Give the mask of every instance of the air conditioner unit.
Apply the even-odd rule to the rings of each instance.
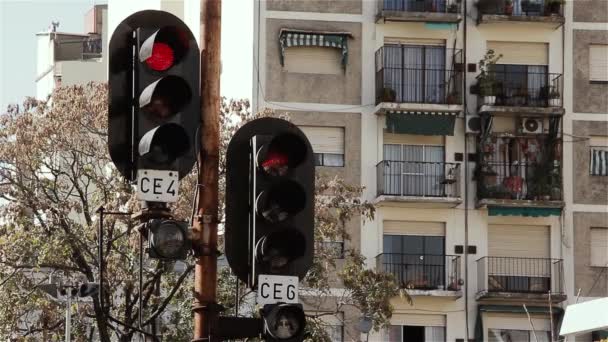
[[[465,133],[468,134],[479,134],[481,130],[481,121],[479,116],[477,115],[468,115],[466,118]]]
[[[521,125],[522,132],[526,134],[542,134],[543,132],[543,123],[542,119],[532,118],[522,118]]]

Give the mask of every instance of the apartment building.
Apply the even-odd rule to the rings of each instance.
[[[317,158],[318,173],[327,176],[338,175],[366,187],[364,198],[378,205],[374,221],[351,223],[352,244],[366,256],[368,265],[392,273],[413,298],[413,305],[398,297],[391,301],[395,309],[390,328],[369,335],[369,341],[557,341],[557,328],[564,306],[579,301],[607,295],[608,219],[608,178],[606,174],[606,149],[608,136],[607,23],[606,1],[492,0],[395,0],[303,1],[269,0],[256,2],[254,10],[254,111],[269,107],[289,114],[310,138]],[[343,312],[344,332],[337,340],[350,340],[359,334],[353,323],[361,312]],[[596,341],[602,332],[576,337],[576,341]]]
[[[36,34],[37,40],[37,56],[36,98],[42,100],[46,99],[56,87],[83,84],[92,81],[102,82],[107,80],[107,62],[106,51],[103,47],[107,45],[107,5],[95,5],[84,16],[85,33],[70,33],[57,31],[61,24],[55,21],[47,31]]]

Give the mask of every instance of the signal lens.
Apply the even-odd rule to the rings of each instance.
[[[267,174],[279,176],[285,175],[288,169],[288,157],[287,155],[277,151],[269,151],[266,159],[261,163],[262,167]]]
[[[164,71],[168,69],[173,65],[175,58],[173,49],[167,44],[162,42],[156,42],[153,44],[152,55],[145,61],[149,68],[156,71]]]

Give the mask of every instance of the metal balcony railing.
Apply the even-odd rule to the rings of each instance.
[[[93,58],[97,58],[101,57],[102,53],[102,39],[100,38],[96,38],[92,39],[87,39],[82,42],[83,46],[82,58],[85,59]]]
[[[542,293],[563,294],[563,259],[535,258],[501,257],[483,257],[477,260],[478,272],[478,292],[501,292],[524,293]]]
[[[422,48],[407,47],[399,45],[392,46],[388,45],[379,49],[376,53],[376,102],[448,104],[462,104],[462,87],[463,67],[461,50],[449,49],[431,46]]]
[[[377,171],[377,183],[378,195],[403,196],[434,197],[449,197],[454,198],[459,197],[460,191],[460,164],[456,163],[434,162],[417,162],[403,161],[383,160],[376,165]]]
[[[445,290],[456,291],[460,290],[460,257],[452,255],[409,254],[405,253],[383,253],[376,256],[377,269],[393,274],[398,284],[404,288],[426,290]]]
[[[555,160],[548,164],[541,163],[551,148],[544,146],[544,142],[548,139],[547,135],[541,134],[533,136],[503,137],[491,137],[492,141],[482,146],[480,153],[482,156],[481,169],[478,175],[478,199],[487,199],[530,200],[552,200],[557,201],[562,199],[561,168],[560,169],[561,160]]]
[[[477,6],[481,14],[500,15],[504,15],[522,17],[556,16],[563,16],[563,6],[560,1],[550,0],[513,0],[509,2],[505,0],[480,0]]]
[[[455,0],[379,0],[378,5],[380,12],[385,11],[414,12],[446,13],[459,13],[461,10],[461,1]]]
[[[490,71],[489,75],[492,81],[491,94],[495,96],[495,103],[486,103],[485,98],[482,100],[484,104],[492,104],[500,106],[550,107],[562,107],[562,85],[563,79],[561,74],[529,72],[500,71]]]

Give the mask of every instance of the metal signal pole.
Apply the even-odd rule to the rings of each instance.
[[[201,108],[202,128],[200,132],[201,147],[197,156],[199,165],[198,178],[197,214],[193,223],[193,248],[196,257],[193,312],[194,312],[194,337],[192,342],[207,341],[215,342],[219,340],[217,333],[213,328],[217,326],[218,308],[216,300],[217,260],[218,188],[219,143],[220,79],[220,46],[221,24],[221,0],[201,0],[201,30],[200,34],[201,58]]]

